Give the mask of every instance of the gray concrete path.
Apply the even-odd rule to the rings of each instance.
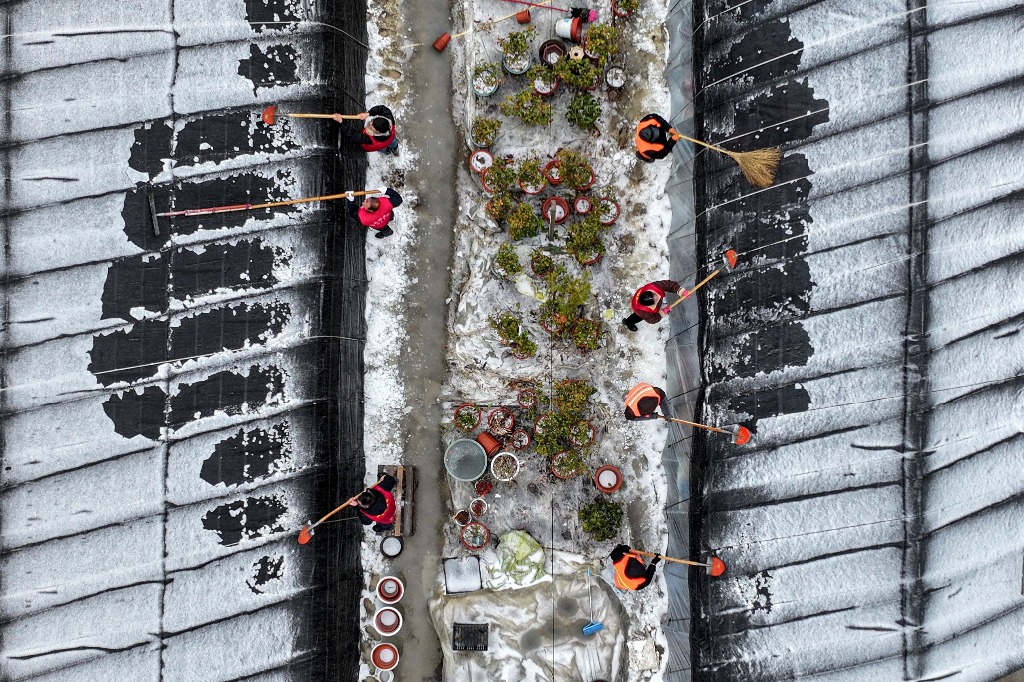
[[[402,602],[405,621],[402,633],[403,647],[395,678],[399,682],[440,681],[440,646],[425,603],[435,585],[441,561],[441,528],[444,512],[440,481],[441,461],[439,424],[445,418],[437,401],[447,373],[445,359],[447,300],[449,293],[453,225],[455,221],[455,171],[458,153],[450,109],[451,89],[449,54],[439,54],[429,46],[437,36],[449,29],[447,0],[427,0],[403,4],[403,33],[410,41],[425,42],[427,46],[417,49],[402,71],[412,111],[406,111],[400,122],[403,148],[419,154],[418,164],[406,175],[406,186],[414,188],[420,200],[416,210],[419,238],[411,257],[411,285],[406,318],[408,338],[404,348],[400,367],[412,410],[404,425],[405,462],[417,466],[416,530],[395,563],[407,583],[407,596]]]

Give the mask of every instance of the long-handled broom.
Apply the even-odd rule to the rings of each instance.
[[[261,114],[261,118],[264,123],[271,126],[275,124],[277,115],[276,104],[265,108]],[[335,115],[331,114],[301,113],[287,113],[282,115],[292,118],[320,118],[333,119]],[[358,115],[340,115],[344,119],[357,119],[362,118]]]
[[[722,259],[723,265],[707,276],[693,288],[685,292],[676,300],[662,310],[662,314],[666,314],[670,313],[672,309],[684,300],[689,297],[721,272],[724,270],[731,270],[736,266],[738,255],[735,250],[729,249],[724,254]]]
[[[361,491],[348,500],[324,516],[315,523],[309,522],[303,526],[298,535],[297,539],[298,543],[303,545],[308,543],[312,538],[315,528],[322,524],[334,515],[348,506],[360,496],[363,491]],[[383,475],[374,485],[380,484],[384,479]]]
[[[229,205],[155,213],[151,214],[155,232],[159,234],[157,219],[161,217],[194,216],[268,208],[320,201],[327,201],[340,199],[352,195],[353,197],[381,193],[379,189],[359,191],[289,200],[256,204],[245,204]]]
[[[679,133],[674,128],[669,130],[674,140],[683,139],[726,155],[736,161],[747,180],[756,187],[763,188],[771,186],[774,182],[777,169],[782,157],[781,149],[777,147],[759,149],[746,152],[734,152]]]
[[[630,550],[637,554],[650,557],[658,557],[666,561],[688,565],[706,567],[707,573],[714,577],[722,576],[726,570],[726,565],[720,558],[713,556],[710,557],[710,562],[704,563],[690,560],[680,559],[634,549]]]
[[[669,417],[659,414],[658,417],[665,420],[715,432],[725,434],[732,436],[733,443],[739,445],[743,445],[749,442],[752,434],[746,427],[739,425],[726,429]]]

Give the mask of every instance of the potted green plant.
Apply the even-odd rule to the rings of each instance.
[[[591,352],[599,348],[603,339],[603,331],[600,322],[586,318],[579,318],[573,324],[570,330],[570,338],[579,351],[584,353]]]
[[[590,213],[593,207],[593,203],[590,197],[586,195],[580,195],[574,198],[572,206],[574,211],[579,215],[586,215]]]
[[[530,253],[530,267],[532,272],[537,276],[542,278],[554,270],[555,265],[551,256],[539,249],[537,249]]]
[[[620,504],[604,499],[598,499],[583,506],[578,512],[578,516],[582,529],[592,535],[595,541],[600,542],[608,540],[615,537],[621,527],[623,512]]]
[[[542,96],[549,96],[555,93],[560,82],[558,77],[551,68],[543,65],[535,65],[526,73],[531,82],[535,93]]]
[[[498,119],[482,116],[478,116],[474,118],[471,129],[471,137],[474,145],[483,148],[488,148],[493,145],[502,126],[502,121]]]
[[[514,246],[511,243],[506,241],[499,246],[495,259],[495,266],[500,272],[502,277],[508,279],[521,272],[523,268],[520,262]]]
[[[462,528],[460,535],[460,543],[467,549],[471,551],[480,551],[490,540],[490,531],[485,525],[477,521],[473,521]]]
[[[546,126],[553,120],[553,106],[531,90],[523,90],[506,97],[499,107],[502,113],[507,116],[517,118],[527,125],[536,126]]]
[[[566,115],[566,119],[572,124],[583,131],[588,132],[592,130],[601,113],[601,108],[599,102],[591,95],[587,93],[577,93],[572,98],[567,108]]]
[[[566,58],[558,61],[553,67],[555,74],[567,85],[574,88],[585,90],[591,90],[599,84],[601,75],[599,70],[591,61],[584,59],[574,59]]]
[[[474,68],[472,82],[472,88],[475,95],[482,97],[487,97],[494,94],[497,90],[501,81],[501,69],[498,63],[489,62],[478,65]]]
[[[586,464],[581,454],[575,451],[566,451],[560,452],[553,456],[550,463],[550,469],[555,476],[563,480],[568,480],[587,472]]]
[[[637,11],[639,4],[639,0],[612,0],[612,10],[615,15],[622,18],[627,18]]]
[[[476,428],[480,421],[481,417],[481,412],[475,405],[468,403],[463,403],[456,407],[454,413],[454,422],[456,429],[464,433],[470,433]]]
[[[523,359],[536,355],[537,345],[530,337],[528,332],[522,328],[522,319],[516,314],[510,311],[505,311],[491,317],[489,321],[491,326],[497,333],[503,345],[509,346],[518,358]]]
[[[544,188],[546,184],[546,180],[542,171],[540,158],[531,153],[521,161],[518,167],[518,181],[520,189],[525,193],[531,195],[539,194]]]
[[[619,52],[620,34],[619,29],[609,24],[595,24],[585,31],[582,44],[588,56],[596,61],[603,68],[613,56]]]
[[[538,312],[538,322],[552,337],[561,338],[567,333],[570,322],[578,317],[582,306],[588,302],[591,296],[591,288],[588,274],[584,273],[581,277],[572,276],[562,265],[558,265],[545,277],[545,286],[548,296]]]
[[[608,193],[598,198],[595,212],[601,224],[606,225],[614,224],[620,215],[621,211],[620,204],[614,199],[616,198]]]
[[[577,191],[583,191],[593,185],[596,179],[592,166],[586,157],[572,150],[563,148],[556,152],[556,157],[559,162],[559,175],[562,182]]]
[[[485,212],[495,223],[500,224],[504,220],[515,204],[511,196],[508,192],[497,192],[485,205]]]
[[[591,212],[581,220],[574,223],[567,228],[568,235],[565,246],[566,252],[574,256],[578,262],[584,265],[592,265],[598,263],[605,252],[605,248],[601,238],[604,232],[605,227],[598,218],[596,213]]]
[[[593,444],[596,438],[596,432],[595,428],[591,422],[587,420],[580,420],[569,429],[569,442],[576,448],[586,448]]]
[[[586,415],[589,410],[589,398],[596,393],[596,388],[585,379],[566,379],[556,383],[553,388],[552,403],[557,410],[582,417]]]
[[[531,44],[537,33],[536,29],[532,26],[520,31],[515,31],[498,41],[503,54],[502,64],[506,71],[514,75],[520,75],[527,72],[531,61],[529,53]]]
[[[469,156],[469,165],[472,171],[476,173],[481,174],[491,166],[494,162],[494,157],[488,150],[481,148],[477,148],[472,151]]]
[[[527,238],[536,236],[544,226],[544,222],[534,211],[533,207],[527,203],[519,203],[513,207],[506,217],[506,222],[509,229],[509,235],[512,240],[517,241]]]
[[[504,192],[508,192],[516,186],[517,180],[517,174],[511,160],[503,158],[496,158],[491,166],[484,171],[481,175],[481,181],[484,190],[495,195]]]

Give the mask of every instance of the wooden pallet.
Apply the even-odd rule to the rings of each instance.
[[[397,508],[394,528],[383,535],[399,537],[414,535],[414,513],[415,467],[398,465],[378,465],[378,477],[384,474],[392,475],[397,481],[393,493]]]

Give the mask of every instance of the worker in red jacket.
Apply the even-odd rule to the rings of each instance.
[[[660,416],[657,411],[661,405],[662,401],[666,399],[666,394],[664,390],[645,382],[641,382],[634,386],[627,394],[625,401],[625,418],[630,421],[656,419]]]
[[[648,163],[665,158],[670,154],[677,141],[676,132],[668,121],[656,114],[650,114],[639,121],[636,128],[635,141],[637,152],[637,157],[641,160]]]
[[[640,555],[633,552],[628,545],[620,544],[613,549],[610,556],[613,562],[615,586],[621,590],[634,591],[643,589],[652,582],[655,574],[656,564],[660,561],[660,557],[654,557],[649,566],[646,565]]]
[[[678,282],[671,280],[661,280],[648,283],[637,289],[631,300],[632,314],[622,320],[622,324],[629,330],[634,332],[638,331],[636,324],[642,320],[650,324],[657,324],[663,317],[661,311],[666,292],[680,293],[684,299],[690,293],[681,288]]]
[[[349,131],[346,136],[351,144],[366,152],[381,152],[387,154],[398,155],[398,145],[394,115],[388,107],[379,105],[357,115],[363,121],[360,129],[356,131]],[[336,113],[333,119],[342,124],[349,120]]]
[[[368,525],[373,524],[373,530],[378,533],[386,532],[394,528],[397,507],[392,492],[397,482],[394,477],[385,474],[380,482],[360,493],[356,499],[349,503],[350,506],[356,506],[362,525]]]
[[[377,192],[381,196],[366,195],[361,204],[357,204],[352,192],[345,193],[349,202],[348,207],[350,216],[360,222],[363,226],[375,231],[375,237],[379,239],[394,235],[393,231],[389,225],[393,217],[393,209],[401,205],[403,201],[401,195],[391,188],[382,188]]]

